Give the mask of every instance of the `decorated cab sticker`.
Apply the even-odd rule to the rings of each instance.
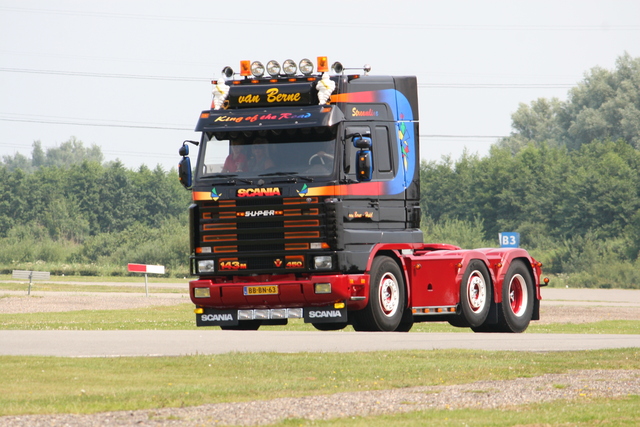
[[[299,196],[302,197],[306,196],[308,192],[308,188],[307,184],[304,184],[301,190],[296,190]]]

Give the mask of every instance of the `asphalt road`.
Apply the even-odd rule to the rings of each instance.
[[[640,335],[535,334],[411,333],[367,333],[345,332],[229,331],[203,329],[194,331],[44,331],[0,331],[0,355],[36,355],[82,357],[147,356],[173,356],[203,354],[219,354],[233,352],[351,352],[355,351],[461,349],[530,351],[561,351],[640,347]],[[544,304],[569,305],[595,305],[637,307],[640,311],[640,291],[606,290],[579,290],[543,289]]]

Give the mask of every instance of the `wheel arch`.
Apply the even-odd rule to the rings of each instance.
[[[462,282],[463,277],[469,265],[473,261],[478,260],[484,263],[489,273],[489,278],[491,282],[491,288],[495,291],[494,287],[495,287],[496,280],[494,272],[491,266],[490,260],[488,258],[482,251],[474,250],[460,250],[461,255],[461,259],[459,265],[458,273],[456,276],[456,280],[455,284],[458,289]]]
[[[371,267],[374,259],[379,256],[386,256],[394,260],[400,269],[404,284],[405,294],[404,299],[405,309],[410,308],[411,294],[411,288],[406,264],[401,251],[404,249],[413,249],[413,245],[405,245],[408,247],[398,247],[394,245],[382,244],[377,244],[372,250],[367,264],[366,273],[370,274]]]
[[[533,282],[534,287],[535,301],[541,300],[539,286],[540,280],[538,271],[540,267],[534,268],[536,262],[529,254],[526,250],[519,248],[502,248],[498,249],[481,249],[477,250],[484,253],[489,261],[490,269],[495,277],[495,289],[498,299],[494,302],[501,303],[501,290],[507,273],[511,265],[516,261],[522,261],[529,273]]]

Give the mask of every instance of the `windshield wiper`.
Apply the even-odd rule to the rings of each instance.
[[[219,173],[221,174],[216,174],[208,175],[207,178],[226,178],[235,177],[238,175],[236,174],[223,174]]]
[[[299,178],[308,182],[313,182],[313,178],[308,177],[299,175],[298,172],[274,172],[272,173],[262,174],[258,176],[264,177],[265,176],[289,176],[290,178],[286,180],[282,181],[273,181],[274,183],[285,182],[297,182]]]
[[[253,184],[253,181],[242,178],[238,178],[236,174],[215,174],[217,175],[213,175],[205,177],[205,179],[227,179],[227,181],[221,184],[233,185],[238,181],[248,184]]]

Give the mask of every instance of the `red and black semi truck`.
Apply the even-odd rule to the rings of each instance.
[[[326,57],[318,57],[316,64],[309,60],[276,62],[241,61],[239,73],[226,66],[220,79],[213,81],[213,100],[211,108],[202,112],[196,126],[201,141],[185,141],[180,149],[179,176],[183,185],[193,193],[189,219],[191,274],[198,277],[189,284],[198,326],[219,326],[225,329],[257,329],[262,325],[286,324],[289,319],[303,319],[320,330],[339,330],[351,324],[356,331],[408,331],[415,322],[441,321],[486,332],[522,332],[539,316],[541,264],[522,248],[491,248],[468,250],[442,243],[425,244],[420,226],[419,123],[417,79],[413,76],[370,76],[370,66],[347,70],[338,62],[329,67]],[[192,165],[188,144],[199,146],[197,158]]]

